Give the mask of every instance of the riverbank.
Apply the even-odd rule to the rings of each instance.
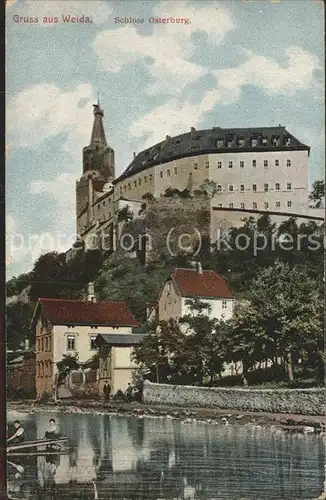
[[[92,413],[104,415],[116,414],[138,418],[149,417],[161,417],[172,418],[188,422],[194,421],[201,422],[205,422],[209,424],[223,424],[227,422],[230,425],[256,425],[274,427],[290,432],[313,432],[326,434],[325,416],[300,415],[276,413],[241,411],[230,411],[208,408],[184,408],[176,406],[154,405],[138,403],[138,402],[127,403],[114,401],[107,402],[97,401],[84,401],[63,400],[55,404],[51,402],[44,404],[33,401],[13,402],[7,401],[7,412],[21,412],[25,413],[44,412],[60,412],[69,414],[88,413]]]

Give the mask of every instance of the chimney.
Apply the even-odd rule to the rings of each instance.
[[[197,265],[197,273],[201,275],[203,274],[202,270],[202,266],[200,262],[198,262]]]
[[[192,126],[190,130],[191,132],[191,137],[193,137],[196,131],[197,130],[193,127]]]
[[[94,302],[96,302],[95,294],[94,289],[94,285],[93,283],[89,283],[88,286],[88,294],[87,301]]]
[[[133,158],[137,157],[136,156],[136,152],[133,152]]]
[[[25,350],[28,351],[29,349],[29,341],[26,337],[25,342]]]

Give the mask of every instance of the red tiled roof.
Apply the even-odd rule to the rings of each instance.
[[[231,290],[223,278],[214,271],[212,270],[203,270],[201,275],[196,269],[181,269],[179,268],[174,271],[171,276],[172,279],[176,285],[182,297],[194,297],[217,298],[226,298],[231,299],[233,298]]]
[[[127,303],[123,302],[97,302],[70,300],[39,298],[39,302],[43,307],[50,322],[55,325],[61,324],[90,325],[117,326],[140,326],[129,309]]]

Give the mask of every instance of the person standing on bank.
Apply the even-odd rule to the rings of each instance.
[[[21,443],[25,441],[25,432],[23,427],[21,426],[20,421],[16,420],[14,423],[14,425],[15,431],[13,435],[7,439],[7,442],[11,442],[12,444],[16,444]]]

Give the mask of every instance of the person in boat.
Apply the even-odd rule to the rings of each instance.
[[[21,425],[20,421],[16,420],[14,423],[14,426],[15,430],[14,434],[7,439],[7,443],[16,444],[17,444],[21,443],[25,441],[25,433],[24,429]]]
[[[47,430],[45,433],[44,439],[50,439],[55,440],[59,438],[59,435],[55,420],[52,417],[49,421],[49,425]]]

